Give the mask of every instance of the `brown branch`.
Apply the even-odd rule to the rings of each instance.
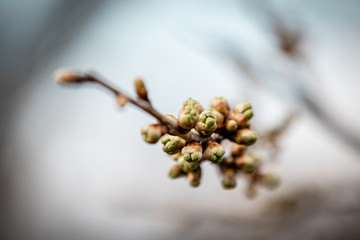
[[[184,130],[180,129],[178,125],[170,120],[164,115],[159,112],[154,108],[149,100],[144,100],[140,98],[135,99],[127,94],[123,91],[116,88],[112,86],[108,83],[103,80],[99,77],[92,73],[83,74],[71,71],[72,70],[59,70],[55,72],[55,78],[61,83],[85,83],[83,82],[95,83],[99,85],[113,93],[116,97],[120,96],[125,97],[126,101],[146,112],[158,120],[162,124],[167,128],[167,132],[173,135],[178,136],[189,142],[196,141],[201,143],[205,143],[209,141],[220,141],[224,138],[218,134],[214,134],[209,137],[202,137],[195,129],[184,133]]]

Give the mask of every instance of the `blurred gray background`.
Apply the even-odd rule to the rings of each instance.
[[[0,91],[1,223],[1,239],[265,239],[360,239],[360,125],[359,96],[360,52],[360,2],[355,0],[291,1],[185,1],[139,1],[1,0],[0,5]],[[148,145],[141,140],[140,127],[155,120],[131,106],[119,111],[112,97],[93,86],[72,89],[57,86],[52,79],[52,72],[59,67],[69,67],[85,71],[94,70],[128,92],[132,92],[132,79],[137,76],[144,76],[152,102],[161,112],[177,115],[184,99],[192,96],[206,106],[212,96],[226,96],[232,106],[242,101],[252,101],[255,110],[254,128],[262,136],[252,151],[263,159],[265,169],[276,173],[282,178],[282,185],[275,191],[260,190],[256,199],[250,200],[244,196],[245,181],[239,179],[237,189],[230,191],[222,190],[219,173],[209,164],[205,164],[201,186],[196,189],[190,188],[185,180],[170,180],[166,174],[173,163],[162,151],[160,145]]]

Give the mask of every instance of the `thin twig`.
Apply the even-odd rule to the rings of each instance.
[[[221,135],[215,134],[210,137],[202,137],[196,130],[189,131],[185,133],[180,129],[179,129],[178,125],[171,121],[165,116],[159,112],[151,105],[150,101],[146,101],[139,98],[135,99],[122,91],[114,87],[102,80],[98,77],[91,74],[87,74],[82,77],[82,82],[89,82],[96,83],[105,88],[109,90],[116,96],[121,95],[125,97],[127,101],[137,107],[150,114],[165,126],[170,134],[176,135],[190,142],[193,141],[197,141],[203,143],[210,141],[220,141],[223,139]]]

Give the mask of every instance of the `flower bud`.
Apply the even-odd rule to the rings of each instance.
[[[224,125],[224,117],[221,113],[214,109],[209,109],[214,115],[215,116],[215,120],[217,125],[217,129],[221,129]]]
[[[193,187],[198,187],[200,183],[201,177],[201,170],[200,166],[198,167],[193,171],[188,172],[187,175],[187,179],[189,184]]]
[[[202,154],[203,150],[201,144],[196,142],[194,142],[187,145],[187,146],[182,149],[182,155],[186,161],[191,162],[197,162],[201,160],[202,158]]]
[[[272,190],[278,187],[280,183],[280,180],[276,175],[272,174],[263,174],[260,179],[260,183],[265,187],[271,190]]]
[[[175,165],[171,167],[168,174],[170,178],[177,178],[183,175],[184,175],[184,173],[181,168],[180,166],[176,165]]]
[[[213,112],[209,110],[205,110],[200,114],[199,119],[195,127],[197,131],[204,135],[209,135],[214,132],[217,128],[217,126],[214,113]]]
[[[226,98],[222,97],[215,97],[211,99],[210,104],[211,108],[214,109],[222,114],[225,118],[228,117],[230,109],[227,101]]]
[[[229,118],[230,119],[235,120],[239,126],[246,126],[248,121],[249,120],[250,120],[253,115],[253,112],[252,107],[250,103],[241,103],[243,104],[238,104],[231,112]]]
[[[141,135],[144,140],[145,141],[149,143],[156,143],[161,137],[165,132],[166,129],[165,129],[163,125],[155,124],[148,124],[143,127],[141,131]]]
[[[121,94],[117,94],[116,96],[116,100],[117,104],[121,107],[124,107],[128,101],[127,97],[125,95]]]
[[[237,122],[234,120],[227,120],[225,124],[225,126],[226,130],[230,132],[235,131],[237,130],[238,126]]]
[[[163,147],[163,151],[167,153],[172,155],[178,152],[186,145],[186,141],[180,137],[176,136],[172,136],[172,135],[167,134],[162,137],[161,142],[164,146]]]
[[[192,129],[196,124],[199,118],[199,114],[197,110],[193,107],[189,106],[185,106],[180,110],[178,118],[178,125],[182,128],[188,130]]]
[[[231,148],[231,152],[232,156],[236,157],[241,156],[244,154],[247,148],[245,145],[235,144],[233,144]]]
[[[243,172],[248,173],[253,173],[256,168],[257,167],[259,163],[257,159],[256,158],[252,156],[247,155],[245,156],[239,157],[235,159],[235,165],[243,171]]]
[[[178,160],[178,164],[183,171],[187,173],[188,172],[195,170],[199,165],[199,162],[188,162],[182,157],[181,156]]]
[[[221,162],[225,153],[225,150],[223,146],[216,142],[210,142],[206,147],[204,154],[205,159],[209,160],[212,162],[217,164]]]
[[[139,98],[140,98],[144,100],[148,101],[147,89],[146,88],[143,80],[139,77],[138,77],[134,79],[134,84],[135,90]]]
[[[235,109],[235,113],[244,113],[248,110],[252,109],[252,107],[250,103],[242,103],[238,104],[236,107],[235,105],[234,111]]]
[[[84,77],[83,74],[80,73],[70,69],[61,68],[63,69],[59,69],[54,72],[53,77],[58,83],[78,83],[84,81]]]
[[[257,138],[257,134],[254,132],[248,129],[239,129],[241,130],[237,130],[235,134],[231,136],[231,139],[235,141],[236,143],[246,145],[251,145],[256,142]]]
[[[201,104],[197,101],[191,98],[188,98],[188,99],[184,101],[183,106],[186,107],[184,106],[189,106],[193,107],[197,110],[199,114],[203,111],[204,111],[204,110]]]
[[[223,171],[223,177],[222,184],[225,189],[232,189],[236,187],[236,171],[234,169],[228,168]]]

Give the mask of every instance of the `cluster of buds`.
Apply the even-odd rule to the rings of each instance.
[[[256,142],[257,136],[255,132],[250,129],[250,120],[253,116],[253,111],[250,103],[242,103],[237,105],[231,111],[227,100],[223,97],[216,97],[210,100],[210,108],[205,110],[199,102],[191,98],[185,100],[183,106],[180,110],[177,118],[171,115],[165,115],[173,124],[176,123],[180,134],[165,133],[160,129],[161,123],[143,126],[142,133],[143,138],[146,142],[153,143],[155,139],[159,140],[162,134],[161,142],[163,145],[163,151],[171,156],[177,162],[169,170],[169,177],[175,179],[175,178],[186,177],[190,186],[195,187],[199,186],[201,177],[201,163],[205,161],[209,161],[219,168],[222,175],[222,186],[226,189],[232,189],[236,187],[237,174],[245,175],[249,180],[249,186],[247,190],[247,196],[253,196],[255,191],[255,185],[263,185],[269,188],[275,188],[279,182],[275,175],[269,174],[262,174],[260,170],[260,162],[257,158],[250,154],[246,154],[247,147]],[[228,139],[234,143],[231,148],[231,152],[228,157],[225,157],[225,149],[221,144],[224,139]],[[182,138],[182,134],[190,133],[189,132],[198,134],[202,138],[199,140]],[[150,134],[155,137],[149,138]],[[253,195],[248,194],[251,190]]]
[[[260,161],[251,154],[246,154],[246,149],[257,141],[257,134],[250,129],[250,121],[253,116],[253,111],[250,103],[242,103],[237,105],[231,110],[227,100],[223,97],[215,97],[210,100],[210,109],[204,109],[199,102],[191,98],[185,100],[177,118],[171,115],[164,115],[155,110],[150,101],[144,82],[141,78],[136,78],[134,84],[137,100],[116,89],[92,74],[85,74],[66,69],[61,69],[56,72],[54,76],[59,83],[70,84],[87,82],[96,83],[106,88],[115,94],[117,104],[122,107],[129,103],[145,111],[157,119],[157,123],[145,125],[141,130],[141,136],[146,143],[154,144],[160,141],[163,145],[162,150],[171,156],[177,163],[169,169],[169,178],[186,177],[190,186],[195,187],[199,186],[201,178],[201,163],[208,161],[219,168],[222,175],[222,184],[225,189],[233,189],[236,185],[237,174],[241,174],[249,179],[247,191],[247,196],[255,196],[255,186],[260,185],[273,189],[278,185],[279,181],[275,175],[269,174],[263,174],[260,170]],[[225,150],[221,142],[226,139],[234,142],[229,156],[225,156]]]

